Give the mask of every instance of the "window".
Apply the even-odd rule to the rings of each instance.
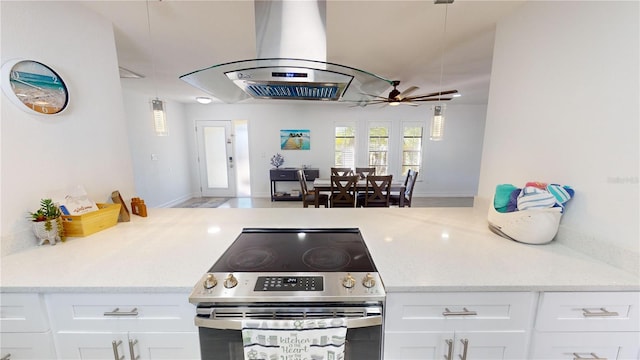
[[[422,158],[422,150],[423,126],[404,126],[403,130],[402,167],[402,174],[405,176],[409,169],[412,169],[420,173]]]
[[[388,174],[388,168],[389,164],[388,162],[389,140],[389,128],[386,126],[371,126],[369,129],[368,166],[376,168],[376,175],[383,175]]]
[[[336,167],[346,167],[355,168],[355,134],[356,130],[355,126],[335,126],[335,145],[334,150],[335,158],[334,163]]]

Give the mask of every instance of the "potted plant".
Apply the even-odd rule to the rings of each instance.
[[[61,212],[57,205],[50,199],[41,199],[40,208],[34,212],[30,212],[30,218],[32,222],[32,227],[35,235],[40,241],[40,245],[44,244],[45,241],[49,241],[50,245],[55,245],[57,242],[65,240],[63,223],[62,222]]]

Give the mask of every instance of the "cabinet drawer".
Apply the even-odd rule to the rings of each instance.
[[[385,326],[388,331],[398,331],[465,330],[520,330],[529,328],[533,317],[533,307],[536,297],[535,293],[526,293],[496,292],[494,293],[396,293],[388,294],[387,299]]]
[[[270,170],[270,179],[275,181],[279,180],[282,181],[296,181],[297,179],[297,170]]]
[[[573,360],[581,358],[588,359],[625,360],[637,359],[638,353],[640,349],[639,338],[640,334],[635,332],[568,332],[566,333],[535,333],[533,337],[532,346],[532,354],[531,359],[541,360],[545,359],[562,360]]]
[[[638,309],[640,302],[640,293],[636,292],[574,292],[558,293],[546,292],[541,295],[538,314],[535,328],[542,331],[640,331],[640,313]]]
[[[37,294],[0,293],[0,328],[2,332],[43,332],[49,329],[46,312],[42,296],[43,295]]]
[[[173,294],[160,293],[156,294],[50,294],[47,299],[55,331],[197,331],[193,319],[195,315],[195,307],[188,302],[188,294]]]

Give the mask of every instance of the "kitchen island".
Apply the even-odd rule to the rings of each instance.
[[[109,292],[138,291],[142,292],[189,291],[245,227],[359,227],[388,292],[475,291],[605,291],[640,290],[640,281],[637,276],[591,258],[555,242],[545,245],[528,245],[505,239],[491,232],[487,226],[485,210],[476,208],[292,209],[216,209],[161,208],[149,210],[149,217],[131,216],[133,220],[84,238],[71,238],[55,246],[43,245],[3,257],[1,267],[1,287],[3,292]]]
[[[606,350],[596,355],[614,359],[636,358],[640,345],[637,340],[640,329],[637,306],[640,283],[638,276],[591,258],[558,242],[542,245],[525,245],[501,237],[488,230],[484,208],[237,209],[150,209],[148,218],[133,216],[131,221],[83,238],[71,238],[62,244],[35,247],[3,257],[1,264],[1,287],[3,302],[31,305],[43,313],[41,323],[30,330],[3,328],[3,343],[24,341],[41,345],[39,357],[84,358],[81,352],[101,346],[109,358],[113,358],[112,342],[137,351],[150,353],[153,346],[164,349],[173,341],[177,352],[164,355],[176,358],[197,358],[197,333],[193,321],[194,309],[186,300],[193,286],[235,239],[244,227],[360,228],[387,291],[387,309],[385,319],[385,359],[413,359],[431,352],[434,358],[486,351],[490,358],[555,358],[569,346],[589,352],[593,345]],[[586,318],[565,320],[570,309],[577,309]],[[97,320],[112,310],[117,313],[117,319]],[[122,311],[136,315],[131,319],[124,319]],[[606,313],[604,318],[597,318],[601,307]]]

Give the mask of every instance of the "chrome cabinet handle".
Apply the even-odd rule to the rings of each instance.
[[[592,357],[582,357],[577,353],[573,353],[574,357],[573,360],[587,359],[592,360],[607,360],[607,358],[602,358],[598,357],[595,353],[592,353],[588,354]]]
[[[138,360],[140,357],[140,355],[135,356],[134,344],[135,346],[138,342],[138,340],[133,340],[129,339],[129,348],[130,356],[131,360]]]
[[[121,340],[117,342],[115,341],[116,340],[112,341],[112,346],[115,360],[122,360],[126,357],[124,355],[120,356],[118,350],[118,346],[122,344],[122,342]]]
[[[619,316],[618,312],[609,311],[604,308],[597,309],[594,313],[593,309],[582,308],[583,316],[586,317],[606,317]]]
[[[449,308],[445,308],[445,311],[441,314],[444,316],[467,316],[471,315],[472,316],[477,315],[477,311],[470,311],[465,307],[464,306],[463,311],[457,311],[459,312],[449,310]]]
[[[115,308],[115,309],[109,312],[104,312],[103,316],[138,316],[138,309],[134,308],[130,311],[120,311],[120,309],[119,308]]]
[[[11,356],[11,353],[8,353],[1,358],[0,359],[1,360],[10,360]]]
[[[447,360],[452,360],[453,352],[453,340],[451,339],[446,339],[445,342],[446,343],[448,348],[447,353],[444,357]]]
[[[468,345],[469,341],[468,339],[461,339],[461,343],[463,344],[463,350],[462,355],[458,355],[461,360],[466,360],[467,356]]]

